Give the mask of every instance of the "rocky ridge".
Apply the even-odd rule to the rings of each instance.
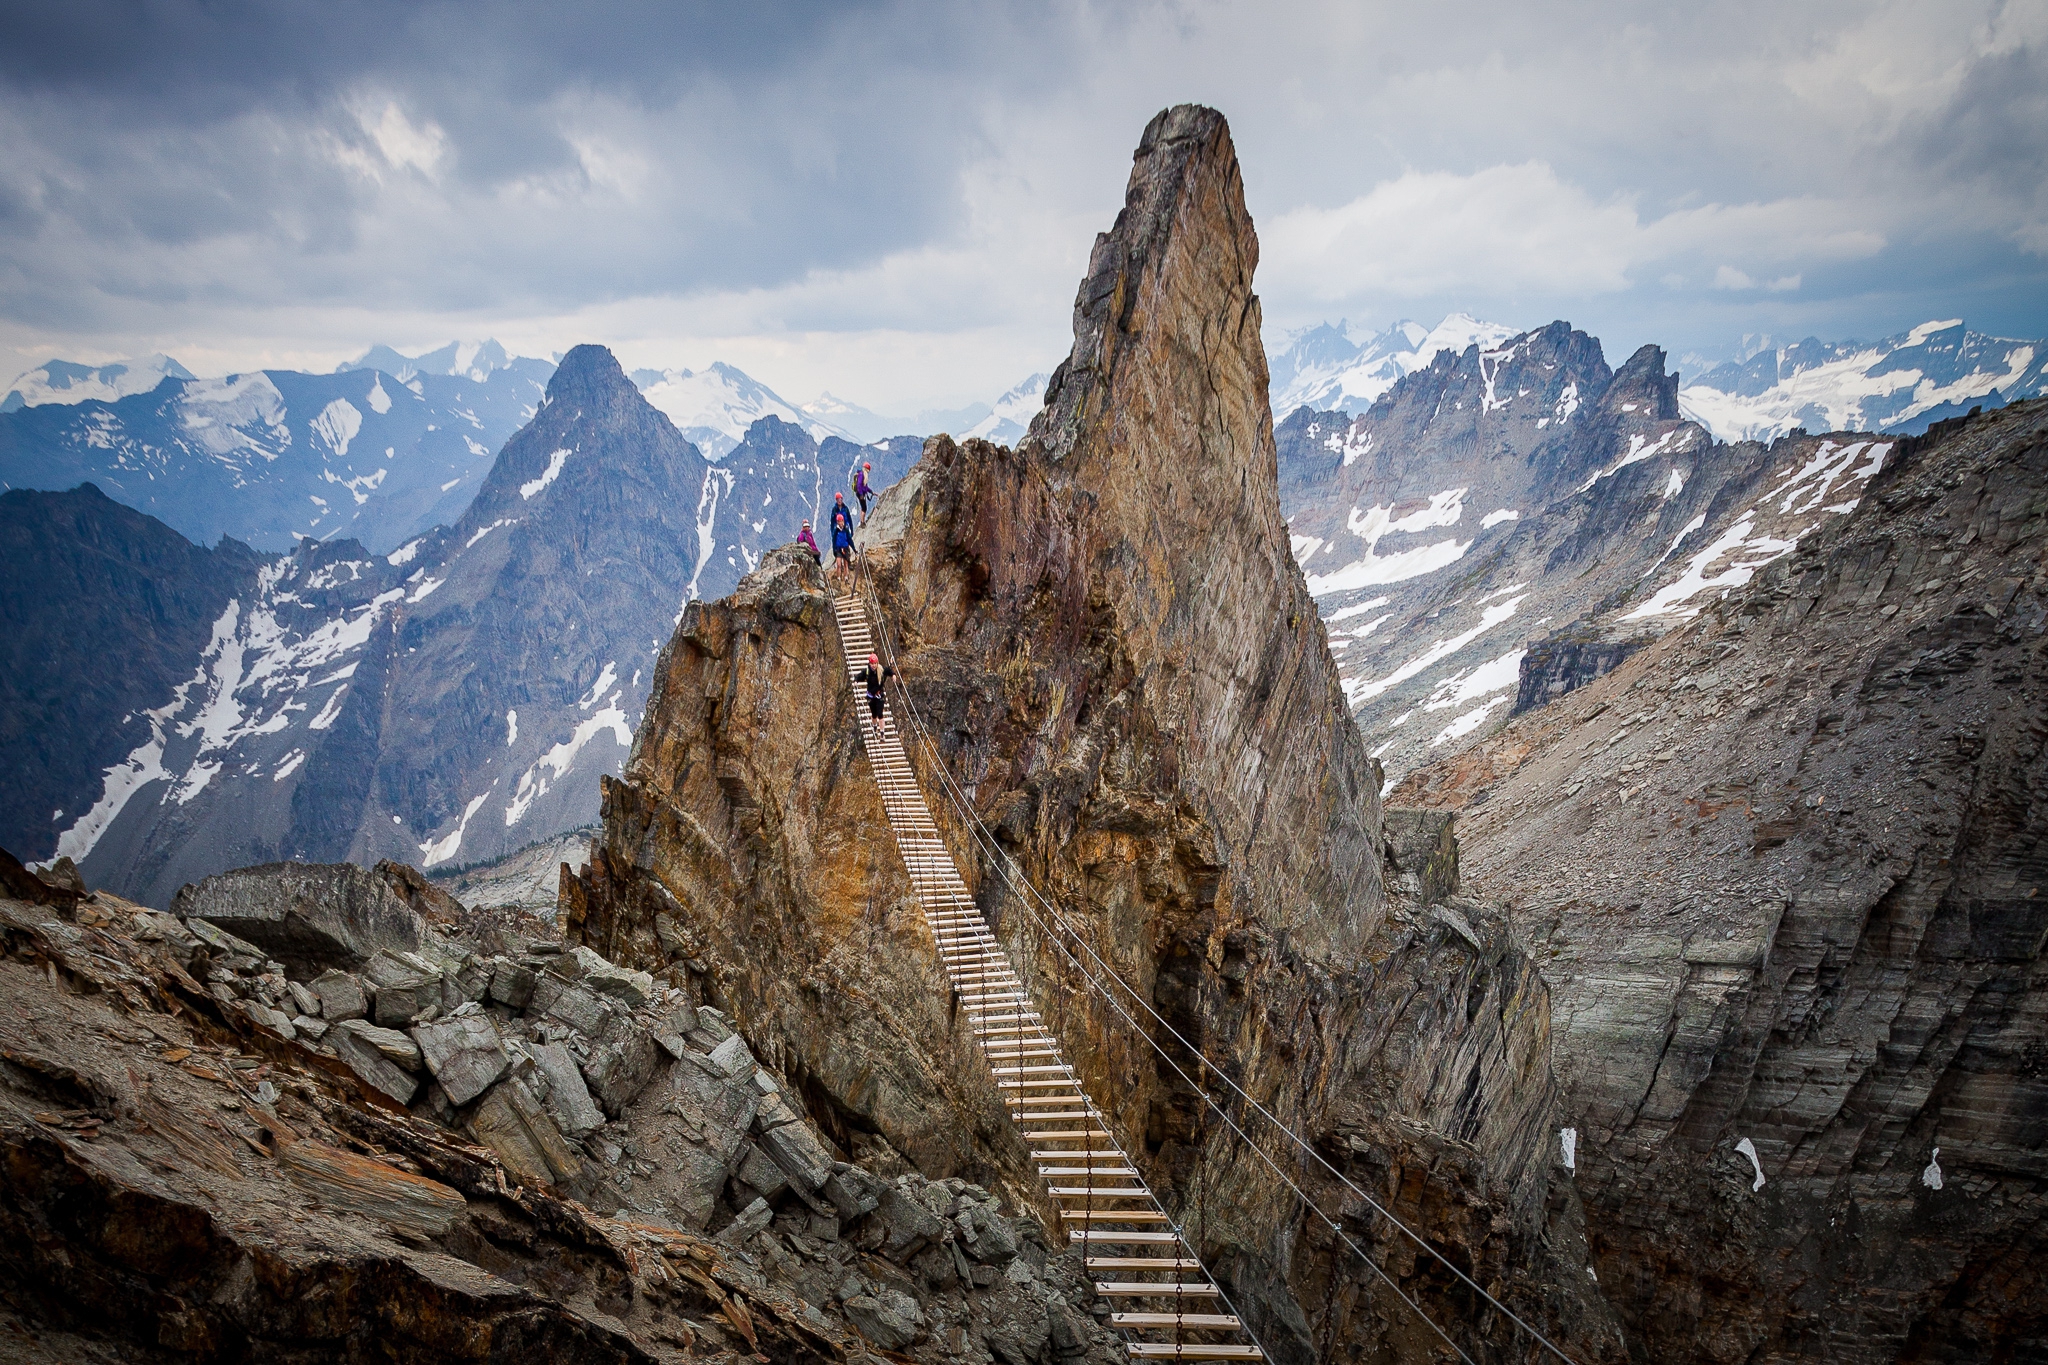
[[[1173,1067],[1222,1069],[1257,1094],[1342,1170],[1589,1359],[1612,1358],[1620,1346],[1584,1273],[1575,1197],[1555,1155],[1546,994],[1496,912],[1457,893],[1429,839],[1384,841],[1376,770],[1350,722],[1307,586],[1287,553],[1252,275],[1258,255],[1226,126],[1214,112],[1182,106],[1148,127],[1116,226],[1098,240],[1076,304],[1076,344],[1018,450],[936,437],[869,526],[866,555],[909,690],[944,765],[996,842],[1195,1049],[1167,1060],[1075,977],[953,809],[936,810],[978,898],[1156,1190],[1197,1226],[1205,1254],[1276,1360],[1371,1352],[1421,1360],[1441,1342],[1353,1259],[1336,1228],[1424,1301],[1470,1328],[1466,1349],[1516,1359],[1526,1344],[1344,1187],[1265,1131],[1238,1147]],[[584,874],[563,879],[569,933],[613,960],[673,973],[737,1020],[848,1148],[898,1152],[932,1175],[962,1171],[999,1188],[1025,1161],[939,971],[862,762],[823,577],[804,557],[777,551],[728,600],[693,604],[663,655],[632,759],[604,796],[604,834]],[[1261,1152],[1300,1182],[1334,1222],[1301,1209]]]
[[[1507,905],[1515,937],[1537,957],[1552,996],[1554,1057],[1599,1284],[1641,1360],[2031,1360],[2048,1338],[2042,1231],[2048,1207],[2048,1092],[2040,1057],[2048,1010],[2042,967],[2048,934],[2044,631],[2048,613],[2048,405],[2031,401],[1902,441],[1853,510],[1599,680],[1526,714],[1455,758],[1412,773],[1388,799],[1456,813],[1466,880]]]
[[[1037,1226],[970,1182],[873,1171],[834,1158],[783,1079],[761,1066],[721,1014],[591,953],[473,919],[408,869],[284,865],[246,870],[183,890],[180,917],[147,910],[58,874],[41,881],[9,862],[0,910],[0,1142],[9,1170],[0,1282],[9,1360],[495,1360],[561,1352],[589,1360],[767,1359],[776,1361],[993,1359],[1016,1365],[1117,1359],[1074,1257],[1050,1255]]]

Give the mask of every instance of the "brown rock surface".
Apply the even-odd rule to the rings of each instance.
[[[2048,984],[2042,947],[2048,934],[2048,665],[2048,404],[2030,401],[1902,445],[1853,513],[1609,675],[1527,715],[1454,761],[1413,773],[1391,799],[1458,810],[1466,881],[1510,903],[1516,935],[1533,947],[1551,991],[1563,1118],[1579,1135],[1577,1176],[1601,1285],[1640,1360],[2038,1360],[2048,1342]]]
[[[1428,1358],[1442,1346],[1286,1188],[1264,1151],[1480,1356],[1522,1359],[1528,1344],[1269,1128],[1245,1151],[1176,1072],[1226,1071],[1473,1274],[1571,1342],[1579,1360],[1612,1358],[1618,1345],[1585,1274],[1575,1199],[1557,1164],[1546,992],[1496,914],[1454,895],[1430,911],[1385,891],[1376,770],[1350,720],[1280,512],[1253,272],[1258,254],[1226,125],[1213,111],[1181,106],[1147,128],[1115,230],[1098,239],[1075,309],[1075,346],[1020,450],[938,439],[875,524],[904,527],[900,541],[866,550],[909,692],[936,746],[920,755],[926,790],[985,909],[1156,1188],[1180,1208],[1275,1358]],[[1014,1179],[1022,1156],[949,998],[865,768],[822,578],[803,556],[775,551],[729,600],[692,604],[663,657],[625,778],[606,787],[605,829],[586,872],[562,888],[569,931],[618,962],[655,969],[732,1013],[852,1151],[884,1142],[928,1171]],[[1081,934],[1200,1055],[1088,991],[991,861],[997,847],[1074,917]],[[950,781],[994,834],[984,846],[939,795]]]

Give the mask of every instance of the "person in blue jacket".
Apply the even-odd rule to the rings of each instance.
[[[833,572],[837,574],[842,566],[851,571],[854,551],[853,536],[855,526],[852,511],[845,506],[843,494],[835,494],[835,503],[831,516],[830,526],[833,544],[834,566]]]

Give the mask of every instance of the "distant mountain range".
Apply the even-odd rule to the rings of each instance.
[[[554,367],[547,361],[510,358],[490,343],[474,348],[450,347],[410,361],[381,347],[330,375],[274,369],[204,380],[167,360],[148,389],[135,390],[149,372],[139,364],[111,377],[53,386],[79,368],[55,361],[17,381],[12,392],[37,398],[0,415],[0,488],[69,489],[90,481],[111,498],[159,518],[190,539],[208,544],[228,535],[260,550],[288,550],[302,537],[358,539],[373,551],[386,552],[435,525],[453,523],[474,498],[497,450],[535,412]]]
[[[1726,393],[1702,384],[1685,389],[1653,345],[1611,370],[1598,340],[1561,322],[1489,343],[1439,351],[1427,366],[1402,376],[1362,413],[1299,407],[1276,425],[1282,499],[1298,559],[1326,626],[1348,700],[1374,754],[1395,775],[1460,752],[1515,712],[1598,676],[1852,510],[1897,445],[1870,432],[1917,431],[1960,406],[1959,394],[1991,404],[2040,391],[2033,346],[1974,337],[1955,324],[1931,324],[1881,347],[1796,349],[1712,372],[1717,383],[1747,383],[1764,440],[1720,441],[1687,400]],[[1883,391],[1888,406],[1787,408],[1786,393],[1825,382],[1838,393]],[[1986,379],[2017,373],[2023,378],[2004,390]]]
[[[1912,434],[1976,406],[1991,408],[2048,392],[2048,341],[1997,338],[1967,330],[1962,320],[1930,321],[1878,342],[1805,340],[1716,365],[1680,385],[1679,402],[1682,413],[1723,441],[1768,440],[1794,431],[1864,430]],[[1403,377],[1428,366],[1440,352],[1495,347],[1518,330],[1457,312],[1429,330],[1407,319],[1380,333],[1359,333],[1344,323],[1316,325],[1285,334],[1274,343],[1269,358],[1274,419],[1280,423],[1302,408],[1361,416]]]
[[[768,547],[791,541],[802,518],[817,519],[861,459],[885,487],[922,451],[918,438],[858,446],[770,415],[757,419],[721,462],[711,462],[639,393],[603,347],[578,347],[562,359],[529,421],[485,468],[473,502],[448,522],[377,555],[357,539],[301,540],[289,554],[265,554],[229,538],[208,549],[92,488],[0,494],[0,577],[38,592],[0,594],[0,764],[18,777],[0,797],[0,844],[26,858],[76,857],[91,881],[161,906],[183,882],[232,866],[281,858],[374,860],[388,855],[432,867],[491,858],[597,817],[597,774],[619,771],[651,683],[654,658],[690,597],[728,594]],[[384,371],[348,371],[336,381],[405,389]]]
[[[2048,393],[2048,340],[2012,340],[1968,331],[1961,319],[1927,322],[1883,341],[1826,343],[1813,338],[1717,366],[1680,389],[1681,410],[1725,440],[1768,439],[1791,431],[1864,430],[1918,434],[1936,421],[1966,413],[1972,407],[1998,408],[2016,400]]]

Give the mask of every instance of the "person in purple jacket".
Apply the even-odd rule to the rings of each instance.
[[[852,486],[860,505],[860,524],[864,526],[868,515],[869,503],[873,491],[868,479],[868,474],[871,469],[871,463],[863,462],[855,472]]]
[[[810,522],[805,519],[797,539],[797,543],[804,546],[815,562],[822,565],[822,555],[818,545],[813,535]]]

